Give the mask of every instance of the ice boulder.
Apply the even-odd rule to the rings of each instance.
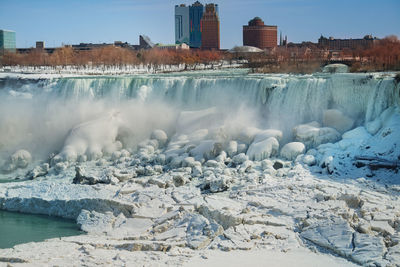
[[[243,153],[241,153],[237,155],[232,158],[232,160],[235,164],[239,165],[243,163],[248,160],[248,156]]]
[[[296,159],[297,156],[304,153],[305,151],[305,146],[303,143],[299,142],[292,142],[287,144],[281,149],[280,156],[288,160],[292,160]]]
[[[168,137],[166,133],[162,130],[159,129],[155,130],[154,130],[151,135],[151,139],[157,140],[160,147],[163,147],[166,143],[168,139]]]
[[[279,150],[279,144],[278,140],[274,137],[269,137],[269,138],[262,141],[256,142],[254,141],[250,146],[246,154],[249,158],[251,160],[255,160],[260,161],[264,159],[269,158],[277,154]]]
[[[309,166],[312,166],[316,164],[316,160],[314,156],[312,155],[305,155],[302,159],[303,163]]]
[[[221,151],[221,144],[213,140],[204,140],[199,143],[196,147],[190,150],[189,154],[197,160],[206,159],[210,159],[216,157]]]
[[[254,142],[259,142],[268,139],[268,138],[273,137],[280,141],[282,140],[283,135],[282,131],[274,129],[266,129],[268,130],[263,130],[257,134],[256,134],[254,138]]]
[[[327,127],[322,127],[321,129],[319,123],[315,122],[311,122],[311,123],[299,125],[293,129],[295,140],[303,143],[309,148],[313,148],[325,143],[333,143],[339,140],[341,135],[337,130]]]
[[[12,154],[2,168],[2,170],[6,172],[10,172],[15,170],[18,168],[25,168],[31,163],[32,159],[31,154],[26,150],[21,149]]]
[[[338,132],[342,133],[349,130],[353,127],[354,123],[354,120],[344,114],[339,110],[335,109],[328,109],[323,112],[323,125],[327,127],[335,128]]]

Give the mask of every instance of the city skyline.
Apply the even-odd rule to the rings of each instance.
[[[120,41],[137,44],[139,35],[144,34],[150,37],[154,43],[175,43],[174,9],[176,5],[183,4],[190,5],[195,1],[131,0],[114,0],[61,1],[39,0],[35,1],[21,0],[14,1],[8,0],[0,0],[0,28],[16,31],[17,47],[34,47],[36,41],[44,41],[48,47],[85,42],[102,43],[111,43],[115,41]],[[400,16],[396,13],[400,8],[400,1],[393,0],[379,1],[372,0],[366,1],[357,0],[351,1],[338,0],[331,4],[325,1],[309,0],[251,0],[247,1],[231,0],[202,2],[203,4],[214,3],[219,5],[219,9],[221,40],[221,48],[231,48],[236,45],[242,45],[242,27],[256,16],[261,17],[267,25],[278,25],[278,32],[282,31],[284,35],[288,35],[288,42],[296,42],[309,41],[316,42],[320,35],[331,36],[338,38],[360,38],[368,34],[382,38],[391,34],[400,36]]]

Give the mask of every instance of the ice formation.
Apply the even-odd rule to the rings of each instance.
[[[64,252],[71,256],[72,264],[82,264],[78,260],[84,256],[86,265],[96,265],[106,257],[110,264],[127,265],[152,259],[158,263],[176,265],[179,261],[217,251],[245,250],[302,253],[309,248],[319,251],[339,265],[359,264],[384,266],[400,264],[399,242],[400,230],[399,168],[400,152],[400,87],[391,74],[318,74],[302,76],[280,75],[251,75],[240,71],[194,72],[174,74],[33,79],[0,76],[0,154],[1,178],[34,179],[17,184],[7,183],[0,187],[0,209],[45,214],[74,219],[88,235],[51,240],[37,244],[30,252],[23,252],[24,245],[0,251],[1,261],[10,262],[16,259],[29,264],[67,264],[65,260],[56,261]],[[49,251],[43,259],[33,259],[30,254]]]

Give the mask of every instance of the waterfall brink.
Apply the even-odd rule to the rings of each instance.
[[[388,107],[399,106],[400,98],[399,94],[400,88],[391,74],[344,74],[286,75],[249,75],[239,70],[219,72],[200,72],[173,74],[122,76],[96,76],[40,79],[12,78],[0,77],[0,164],[11,154],[20,149],[26,149],[32,152],[34,158],[45,158],[51,153],[57,153],[62,147],[71,129],[83,123],[93,121],[107,114],[119,114],[118,126],[131,133],[137,143],[155,129],[163,129],[171,135],[176,131],[176,123],[181,112],[214,108],[223,115],[224,120],[241,121],[237,126],[226,129],[249,126],[264,129],[270,128],[282,130],[286,142],[291,139],[293,126],[314,121],[323,124],[325,110],[337,110],[354,121],[353,128],[374,120]],[[211,125],[217,119],[209,117]]]

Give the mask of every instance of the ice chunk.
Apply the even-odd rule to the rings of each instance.
[[[262,141],[257,142],[255,141],[251,144],[246,154],[249,158],[251,160],[255,160],[259,161],[268,158],[277,154],[279,150],[279,144],[278,140],[274,137],[269,137],[269,138]]]
[[[305,155],[302,160],[303,162],[304,163],[308,165],[308,166],[312,166],[316,164],[316,160],[314,156],[312,155]]]
[[[297,156],[304,153],[305,151],[305,146],[303,143],[299,142],[293,142],[286,144],[281,150],[280,155],[284,158],[289,160],[293,160],[296,159]]]
[[[236,164],[238,165],[243,163],[244,162],[248,160],[248,156],[243,153],[241,153],[237,155],[232,158],[232,161]]]
[[[197,160],[201,160],[202,158],[207,159],[215,158],[218,155],[222,152],[222,144],[217,142],[213,140],[205,140],[200,142],[200,144],[191,150],[190,149],[189,154]]]
[[[338,219],[334,221],[327,220],[321,221],[309,227],[304,231],[301,234],[302,237],[320,246],[328,249],[340,255],[345,256],[349,256],[352,252],[352,244],[353,234],[354,230],[349,226],[347,222],[341,219]]]
[[[163,147],[166,143],[168,139],[168,137],[166,133],[163,130],[157,129],[158,130],[154,130],[151,135],[151,139],[153,139],[157,140],[160,147]]]
[[[332,128],[326,127],[320,128],[319,123],[315,122],[311,122],[311,123],[299,125],[293,129],[295,140],[304,143],[308,148],[320,146],[318,145],[326,143],[331,143],[335,142],[339,140],[340,136],[339,132]]]

